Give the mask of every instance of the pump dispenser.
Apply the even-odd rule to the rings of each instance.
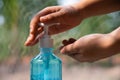
[[[50,25],[46,25],[43,23],[39,24],[44,27],[44,34],[42,38],[40,40],[40,46],[44,48],[49,48],[53,47],[53,38],[52,40],[49,34],[48,36],[48,30],[49,26],[52,26],[52,24]],[[54,24],[53,23],[53,25],[54,25]]]
[[[59,23],[55,24],[57,23],[54,24],[46,25],[42,23],[40,25],[44,27],[44,34],[40,40],[40,53],[35,57],[31,60],[31,71],[30,80],[62,80],[62,63],[60,59],[56,56],[54,55],[53,50],[53,38],[52,40],[49,34],[48,36],[48,32],[49,26],[56,25]]]

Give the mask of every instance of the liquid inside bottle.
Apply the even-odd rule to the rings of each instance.
[[[31,74],[30,78],[32,78],[29,80],[62,80],[62,63],[60,59],[56,56],[54,55],[52,51],[54,50],[51,48],[40,48],[40,52],[36,57],[31,60]]]

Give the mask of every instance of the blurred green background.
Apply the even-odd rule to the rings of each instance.
[[[34,46],[30,47],[28,47],[24,46],[24,43],[28,35],[29,31],[29,24],[31,19],[37,12],[46,7],[49,6],[59,5],[60,4],[60,0],[56,1],[58,0],[0,0],[0,65],[4,67],[5,65],[10,66],[10,71],[15,72],[16,68],[23,64],[29,64],[30,59],[34,56],[39,52],[39,49],[38,44]],[[82,36],[93,33],[108,33],[120,26],[120,12],[114,12],[114,13],[98,16],[92,17],[85,20],[78,26],[73,29],[70,30],[63,33],[58,34],[53,36],[55,43],[54,47],[55,49],[55,53],[59,56],[60,56],[63,61],[63,65],[64,64],[68,67],[70,67],[74,65],[80,66],[84,65],[83,63],[79,63],[70,58],[60,54],[57,54],[58,51],[57,50],[60,45],[61,45],[61,41],[64,39],[67,39],[71,37],[78,39],[79,38]],[[95,66],[110,67],[115,65],[119,65],[120,63],[119,55],[117,55],[117,56],[94,63],[90,64],[87,64],[87,66]],[[1,74],[1,76],[4,71],[3,68],[0,67],[3,71]],[[64,2],[69,0],[62,0]],[[108,79],[104,79],[102,80],[106,80]],[[6,79],[1,79],[4,80]],[[15,79],[10,79],[13,80]],[[95,79],[90,79],[93,80]],[[23,80],[25,80],[24,78]],[[68,80],[70,80],[69,78]],[[74,80],[73,78],[72,80]],[[79,78],[78,80],[80,80]],[[84,78],[83,80],[85,80]]]

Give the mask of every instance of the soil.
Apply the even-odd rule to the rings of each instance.
[[[63,80],[120,80],[120,66],[116,66],[108,68],[105,68],[97,66],[81,66],[75,65],[70,67],[63,65],[63,72],[62,77],[63,75]],[[0,80],[30,80],[29,76],[30,74],[29,69],[29,65],[20,65],[16,67],[12,68],[10,66],[2,65],[0,67]]]

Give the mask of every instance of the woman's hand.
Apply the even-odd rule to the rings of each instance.
[[[25,45],[27,46],[31,46],[37,43],[38,39],[38,38],[42,36],[41,32],[43,31],[42,27],[38,25],[38,24],[42,22],[43,23],[47,24],[56,23],[60,23],[60,25],[51,26],[49,30],[49,34],[56,34],[70,29],[80,24],[81,21],[86,18],[93,16],[100,15],[108,13],[115,11],[119,11],[120,9],[120,0],[108,0],[110,1],[104,0],[82,0],[77,3],[73,4],[70,6],[56,6],[48,7],[37,13],[32,19],[30,23],[30,33],[27,40],[26,39]]]
[[[43,28],[37,24],[42,23],[49,24],[56,23],[60,23],[60,25],[55,25],[50,27],[49,29],[49,33],[50,35],[59,33],[70,29],[80,24],[80,22],[83,20],[82,11],[80,15],[79,11],[80,13],[80,9],[78,12],[74,7],[70,6],[51,6],[53,7],[48,7],[37,13],[32,19],[30,23],[30,32],[28,38],[25,43],[26,46],[31,46],[37,43],[38,42],[38,38],[39,38],[43,35],[41,34],[43,30]]]
[[[113,55],[119,52],[120,52],[120,41],[117,41],[114,35],[108,34],[92,34],[90,35],[89,35],[82,37],[76,41],[76,40],[72,38],[72,39],[67,40],[63,40],[63,45],[61,49],[61,53],[65,54],[73,58],[78,61],[83,62],[91,62],[99,60]]]

